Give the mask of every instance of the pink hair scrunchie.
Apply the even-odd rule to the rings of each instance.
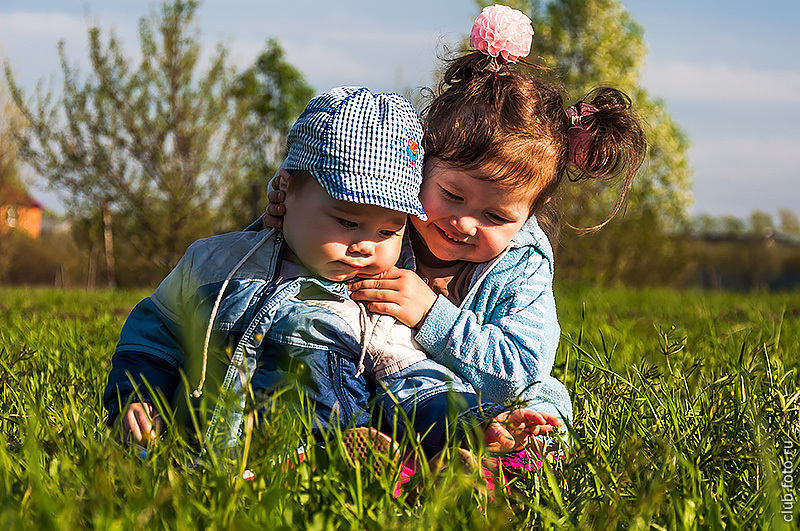
[[[484,8],[475,21],[470,36],[470,45],[483,53],[495,58],[500,54],[508,63],[515,63],[521,57],[527,56],[530,52],[534,32],[531,21],[525,14],[520,11],[504,5],[492,5]]]
[[[568,130],[569,158],[569,162],[575,166],[580,168],[584,161],[583,159],[591,139],[591,134],[582,122],[583,118],[591,115],[598,111],[596,107],[579,101],[578,103],[566,109],[566,114],[570,120],[571,126]]]

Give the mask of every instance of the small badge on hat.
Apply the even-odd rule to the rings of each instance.
[[[406,149],[408,155],[411,160],[411,164],[415,165],[418,159],[419,155],[419,149],[417,141],[412,137],[410,137],[407,142]]]

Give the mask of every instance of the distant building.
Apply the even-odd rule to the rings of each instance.
[[[35,200],[24,191],[9,187],[0,191],[0,234],[4,234],[13,229],[25,230],[32,238],[37,238],[41,235],[43,205]]]

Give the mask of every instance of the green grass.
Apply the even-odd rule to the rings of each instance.
[[[561,287],[556,294],[563,334],[555,373],[570,388],[576,415],[568,454],[558,471],[550,468],[518,478],[510,491],[499,490],[491,501],[476,474],[450,469],[438,474],[422,469],[397,501],[391,497],[396,471],[376,477],[368,466],[348,467],[336,440],[301,464],[291,450],[302,437],[302,420],[278,413],[273,423],[253,430],[245,464],[240,457],[211,456],[192,469],[190,452],[179,438],[169,433],[141,460],[132,449],[117,444],[106,425],[100,397],[123,318],[145,292],[66,292],[0,288],[0,521],[6,528],[61,529],[79,527],[109,529],[164,528],[259,529],[421,529],[631,528],[636,529],[785,528],[782,498],[793,496],[793,523],[799,522],[796,472],[788,489],[781,471],[784,461],[798,462],[800,437],[798,370],[800,343],[800,294],[747,295],[665,291],[599,290]],[[253,482],[238,479],[245,466],[257,473]],[[789,441],[795,445],[789,454],[782,453]]]

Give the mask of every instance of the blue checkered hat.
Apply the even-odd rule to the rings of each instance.
[[[362,87],[339,87],[312,99],[289,132],[287,140],[288,153],[283,168],[309,171],[329,194],[336,199],[356,203],[373,205],[412,214],[425,221],[427,217],[418,198],[423,166],[422,129],[417,113],[406,99],[396,94],[374,94]]]

